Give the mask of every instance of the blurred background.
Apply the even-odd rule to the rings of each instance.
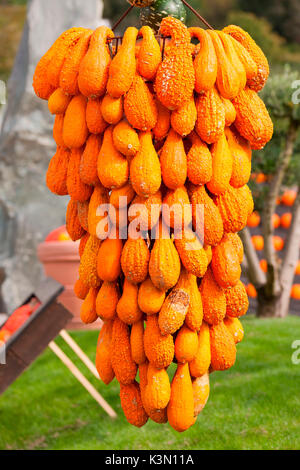
[[[248,227],[241,234],[246,254],[243,265],[243,278],[250,300],[250,312],[260,318],[250,315],[244,320],[246,340],[240,345],[237,366],[232,370],[212,378],[213,400],[203,412],[203,420],[181,438],[167,427],[158,428],[152,422],[140,432],[128,427],[120,411],[117,384],[103,390],[104,396],[119,414],[117,422],[110,421],[80,388],[73,387],[72,378],[48,351],[2,396],[0,404],[0,448],[117,448],[121,449],[156,448],[259,448],[300,448],[299,424],[299,365],[291,362],[292,342],[299,339],[300,291],[300,263],[299,259],[300,229],[300,4],[297,0],[190,0],[191,5],[217,29],[233,23],[248,31],[269,58],[271,72],[269,81],[261,94],[273,119],[275,128],[274,138],[264,150],[253,153],[251,186],[255,203],[255,212],[248,221]],[[45,176],[50,159],[56,151],[52,137],[53,117],[48,113],[47,103],[36,98],[32,89],[32,77],[37,62],[62,31],[74,26],[95,28],[101,24],[114,24],[129,5],[125,0],[50,0],[0,0],[0,80],[5,83],[7,94],[0,104],[0,312],[10,313],[33,292],[44,271],[37,255],[37,248],[50,232],[64,224],[68,198],[54,196],[46,189]],[[76,332],[74,337],[91,358],[95,357],[96,332]],[[138,9],[133,9],[119,27],[120,35],[128,25],[139,26]],[[187,25],[202,26],[197,18],[188,11]],[[70,243],[62,229],[58,235],[61,241]],[[13,430],[10,424],[13,420],[17,424]],[[37,405],[32,410],[32,399]]]

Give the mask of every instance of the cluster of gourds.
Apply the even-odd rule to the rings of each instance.
[[[107,41],[115,36],[109,28],[102,26],[95,31],[75,28],[64,33],[40,61],[35,72],[33,85],[37,96],[47,100],[51,113],[55,114],[54,137],[58,147],[47,172],[47,186],[58,195],[71,195],[66,217],[67,230],[73,240],[80,240],[80,267],[75,292],[83,302],[81,316],[84,323],[95,322],[99,317],[104,321],[98,341],[96,363],[101,378],[108,385],[115,376],[120,384],[121,404],[128,422],[138,427],[143,426],[149,418],[158,423],[168,422],[176,431],[184,431],[194,424],[209,396],[209,372],[229,369],[236,360],[236,344],[243,339],[243,329],[239,319],[248,309],[248,297],[240,278],[243,247],[237,233],[245,226],[254,206],[248,184],[251,168],[251,149],[261,148],[271,139],[273,127],[265,106],[257,94],[266,82],[269,69],[265,56],[248,34],[237,26],[230,26],[221,31],[207,31],[200,28],[188,28],[176,18],[168,17],[162,20],[160,34],[167,38],[162,58],[162,49],[150,27],[145,25],[140,31],[133,27],[126,29],[121,47],[111,56]],[[161,215],[161,204],[169,206],[176,204],[187,207],[183,237],[175,238],[172,233],[183,221],[172,215],[169,219]],[[119,235],[138,216],[140,225],[148,224],[147,236],[131,237],[123,241]],[[199,206],[204,212],[204,224],[196,235],[191,226],[196,223]],[[178,364],[171,384],[167,370],[172,362]],[[117,237],[107,237],[116,227],[112,224],[115,214],[117,219]],[[140,214],[130,214],[131,204],[139,204]],[[106,203],[109,217],[96,209]],[[196,46],[191,43],[191,37],[200,40]],[[119,196],[127,196],[127,204]],[[205,239],[201,243],[202,228]]]

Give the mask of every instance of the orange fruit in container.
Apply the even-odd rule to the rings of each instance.
[[[248,217],[247,224],[248,226],[252,228],[253,228],[257,227],[260,223],[261,219],[259,213],[256,211],[255,211]]]
[[[274,236],[273,239],[273,244],[276,251],[281,251],[284,247],[284,241],[281,237],[277,236]]]
[[[272,220],[273,226],[275,229],[279,227],[281,222],[280,216],[278,214],[274,213],[272,216]]]
[[[253,284],[249,283],[246,289],[247,291],[248,296],[252,298],[256,298],[257,297],[257,293],[256,289]]]
[[[262,236],[260,235],[255,235],[251,237],[252,242],[256,250],[259,251],[263,250],[264,246],[264,240]]]
[[[300,260],[299,260],[296,267],[295,272],[296,275],[300,275]]]
[[[294,284],[292,287],[291,292],[291,296],[293,299],[300,300],[300,284]]]
[[[260,266],[262,270],[262,271],[266,273],[267,271],[267,261],[264,259],[263,258],[260,262]]]
[[[288,229],[290,227],[292,219],[292,214],[290,213],[284,213],[281,217],[280,222],[282,227]]]
[[[295,200],[297,196],[297,192],[294,190],[288,190],[286,191],[285,191],[281,199],[281,203],[285,205],[290,207],[294,205]]]

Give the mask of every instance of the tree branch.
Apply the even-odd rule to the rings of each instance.
[[[280,311],[281,316],[285,317],[288,313],[288,309],[290,300],[290,293],[294,277],[295,270],[299,257],[300,235],[300,193],[298,190],[298,194],[294,205],[292,222],[291,226],[286,243],[283,261],[281,270],[280,275],[280,284],[282,289],[281,304],[279,311]]]
[[[266,278],[265,273],[261,270],[257,253],[251,239],[251,236],[248,228],[244,228],[239,234],[244,246],[244,249],[247,261],[247,274],[250,281],[257,289],[265,285],[266,283]]]
[[[265,258],[267,262],[267,272],[266,295],[269,297],[275,296],[279,294],[281,290],[279,279],[279,268],[276,257],[273,241],[274,230],[272,217],[276,209],[276,203],[285,174],[291,160],[297,135],[297,128],[295,123],[291,120],[286,139],[286,145],[280,156],[277,170],[271,182],[269,192],[265,202],[262,220],[262,229],[264,240],[264,248]]]

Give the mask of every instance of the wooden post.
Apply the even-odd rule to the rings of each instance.
[[[61,330],[60,335],[68,345],[75,353],[81,360],[95,377],[99,380],[99,375],[96,368],[92,362],[89,358],[82,350],[79,346],[67,332],[66,330]]]
[[[74,364],[58,346],[57,346],[53,341],[49,343],[49,347],[52,351],[62,362],[69,370],[81,384],[90,394],[105,411],[111,418],[116,418],[117,416],[115,412],[93,386],[79,370]]]

